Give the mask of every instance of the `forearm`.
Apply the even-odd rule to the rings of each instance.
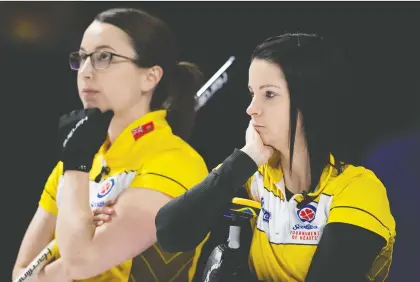
[[[231,201],[235,194],[252,175],[257,169],[255,162],[248,156],[239,149],[229,156],[219,168],[208,175],[205,180],[181,196],[171,201],[160,210],[156,218],[157,237],[159,242],[164,249],[170,252],[174,252],[183,251],[195,248],[205,237],[210,230],[212,226],[224,212]]]
[[[58,259],[49,264],[35,276],[32,282],[70,282],[73,280],[68,276],[68,272],[63,260],[62,259]],[[14,269],[13,274],[13,280],[17,279],[27,267],[20,267]]]
[[[57,218],[57,240],[60,251],[62,257],[71,264],[82,264],[87,260],[95,230],[93,219],[89,204],[89,181],[87,173],[73,171],[64,173],[64,182],[61,199],[65,199],[60,203],[60,211]]]

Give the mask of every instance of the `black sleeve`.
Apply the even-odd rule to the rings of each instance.
[[[353,225],[342,223],[331,223],[326,225],[321,238],[320,242],[312,260],[305,282],[334,282],[338,281],[343,282],[363,282],[367,281],[366,276],[376,258],[386,244],[385,239],[379,235],[366,229]]]
[[[201,182],[178,198],[172,200],[160,209],[156,217],[157,240],[163,249],[168,252],[178,252],[192,250],[202,241],[211,229],[213,225],[217,223],[218,218],[224,213],[235,194],[252,175],[257,169],[256,163],[245,153],[240,150],[235,150],[223,163],[218,169],[212,172]]]

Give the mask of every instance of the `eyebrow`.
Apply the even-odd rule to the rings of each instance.
[[[261,85],[259,88],[260,90],[265,88],[272,87],[276,88],[281,89],[281,87],[273,84],[263,84],[265,85]],[[249,90],[251,90],[253,89],[249,86],[248,85]]]
[[[270,84],[263,84],[265,85],[261,85],[259,88],[260,90],[265,88],[272,87],[281,89],[281,87],[276,85]]]
[[[100,45],[96,47],[95,50],[96,51],[103,49],[111,49],[115,51],[116,51],[115,49],[108,45]],[[86,52],[86,50],[82,47],[80,47],[80,51],[82,51]]]

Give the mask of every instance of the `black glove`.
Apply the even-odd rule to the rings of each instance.
[[[64,165],[64,171],[69,170],[76,170],[85,172],[89,172],[95,155],[106,139],[109,125],[113,115],[113,111],[107,111],[103,113],[97,108],[78,110],[62,116],[59,121],[59,156]]]

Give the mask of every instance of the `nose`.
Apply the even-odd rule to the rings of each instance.
[[[89,79],[92,78],[93,71],[93,67],[90,56],[83,62],[82,61],[78,72],[79,76],[80,76],[85,79]]]
[[[253,116],[260,116],[262,113],[262,109],[257,100],[255,96],[252,99],[252,100],[246,111],[248,115],[252,117]]]

